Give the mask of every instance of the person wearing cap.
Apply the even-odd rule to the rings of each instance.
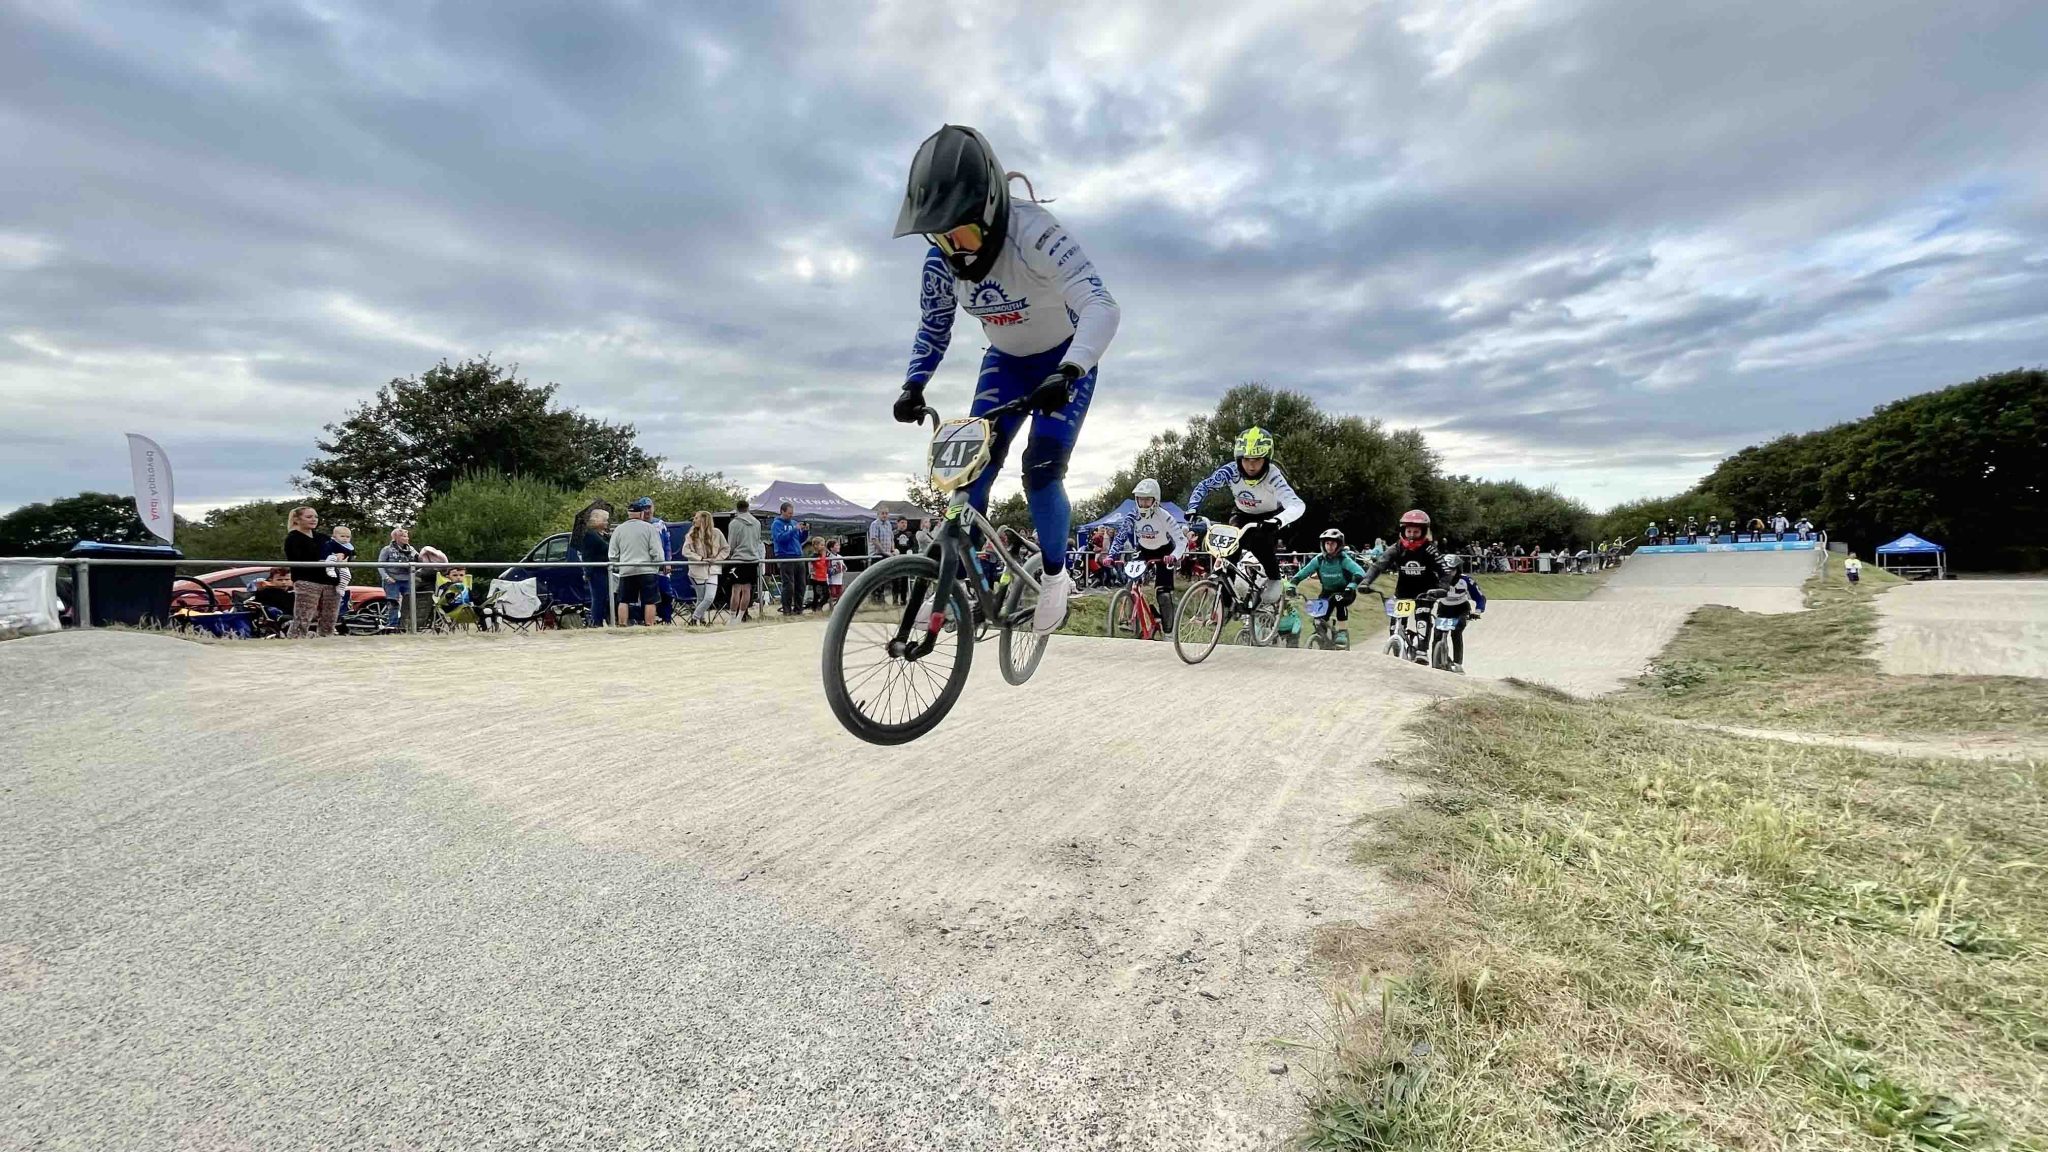
[[[660,597],[658,574],[665,556],[660,532],[652,523],[653,500],[643,496],[629,503],[629,519],[613,531],[608,548],[608,559],[617,567],[619,579],[618,625],[629,623],[631,606],[640,606],[643,625],[651,626],[655,623]]]
[[[792,503],[786,500],[779,505],[779,514],[770,524],[771,543],[781,581],[781,615],[800,615],[803,609],[804,567],[802,558],[808,533],[794,518]]]

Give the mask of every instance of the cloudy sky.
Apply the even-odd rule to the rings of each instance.
[[[920,444],[887,417],[914,329],[920,246],[888,237],[914,146],[944,120],[978,125],[1089,247],[1125,313],[1073,471],[1084,490],[1156,432],[1249,378],[1311,392],[1328,408],[1426,427],[1453,469],[1554,485],[1595,505],[1679,488],[1743,444],[1856,416],[1886,400],[2048,357],[2048,8],[2037,0],[1649,3],[1638,0],[1430,0],[1075,4],[773,3],[94,3],[0,0],[0,508],[92,488],[127,490],[122,431],[151,432],[172,454],[183,510],[284,493],[319,430],[388,379],[478,352],[516,363],[587,412],[636,423],[649,450],[746,480],[821,479],[862,500],[898,495]],[[961,408],[981,342],[965,317],[933,398]]]

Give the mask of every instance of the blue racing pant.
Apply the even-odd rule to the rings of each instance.
[[[1071,453],[1089,406],[1096,381],[1096,370],[1092,369],[1074,384],[1071,402],[1054,412],[1029,415],[1031,427],[1022,458],[1025,493],[1048,574],[1066,567],[1071,511],[1063,480]],[[1030,393],[1058,369],[1068,345],[1064,342],[1053,349],[1027,356],[1014,356],[989,348],[984,358],[970,415],[979,415]],[[992,485],[1005,461],[1011,445],[1028,416],[1019,413],[996,421],[989,465],[968,490],[971,504],[986,514]]]

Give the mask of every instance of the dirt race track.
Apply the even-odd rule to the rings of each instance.
[[[1318,1058],[1274,1041],[1316,1041],[1329,1009],[1321,956],[1387,915],[1392,897],[1349,858],[1358,817],[1401,800],[1397,782],[1376,767],[1415,708],[1510,673],[1590,691],[1620,683],[1679,625],[1682,604],[1499,602],[1471,638],[1471,679],[1357,654],[1224,648],[1198,669],[1179,664],[1169,645],[1059,638],[1030,685],[1005,686],[986,647],[964,698],[941,729],[904,749],[876,749],[844,735],[823,705],[812,623],[711,634],[647,632],[201,645],[136,633],[50,635],[0,645],[0,1024],[10,1105],[0,1112],[0,1147],[73,1148],[927,1148],[1270,1148],[1290,1134]]]
[[[1679,605],[1689,611],[1703,604],[1718,604],[1758,613],[1784,613],[1800,611],[1804,605],[1800,586],[1815,570],[1823,554],[1813,551],[1778,552],[1638,554],[1630,557],[1591,598],[1594,602]]]
[[[1878,599],[1878,652],[1881,669],[1890,674],[1950,674],[2048,676],[2048,580],[1969,580],[1920,582],[1897,588]]]

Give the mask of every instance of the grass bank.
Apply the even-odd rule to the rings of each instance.
[[[1584,599],[1606,582],[1609,572],[1581,575],[1510,573],[1481,574],[1475,577],[1481,589],[1489,599],[1571,601]],[[1374,586],[1391,594],[1393,582],[1391,576],[1383,576]]]
[[[1435,791],[1373,825],[1364,858],[1412,888],[1413,912],[1391,924],[1323,933],[1321,955],[1360,977],[1338,1020],[1339,1068],[1313,1105],[1305,1144],[1336,1149],[1707,1149],[2048,1148],[2048,803],[2044,770],[1905,759],[1676,730],[1618,703],[1483,696],[1439,704],[1418,723],[1405,765],[1426,765]]]
[[[1834,733],[1884,735],[2000,732],[2018,735],[2048,734],[2048,681],[2021,677],[1971,676],[1884,676],[1870,655],[1876,629],[1875,597],[1903,582],[1867,564],[1861,586],[1849,587],[1841,572],[1841,557],[1830,555],[1826,567],[1806,586],[1806,613],[1764,616],[1712,605],[1696,612],[1642,678],[1621,696],[1626,702],[1667,717]]]

